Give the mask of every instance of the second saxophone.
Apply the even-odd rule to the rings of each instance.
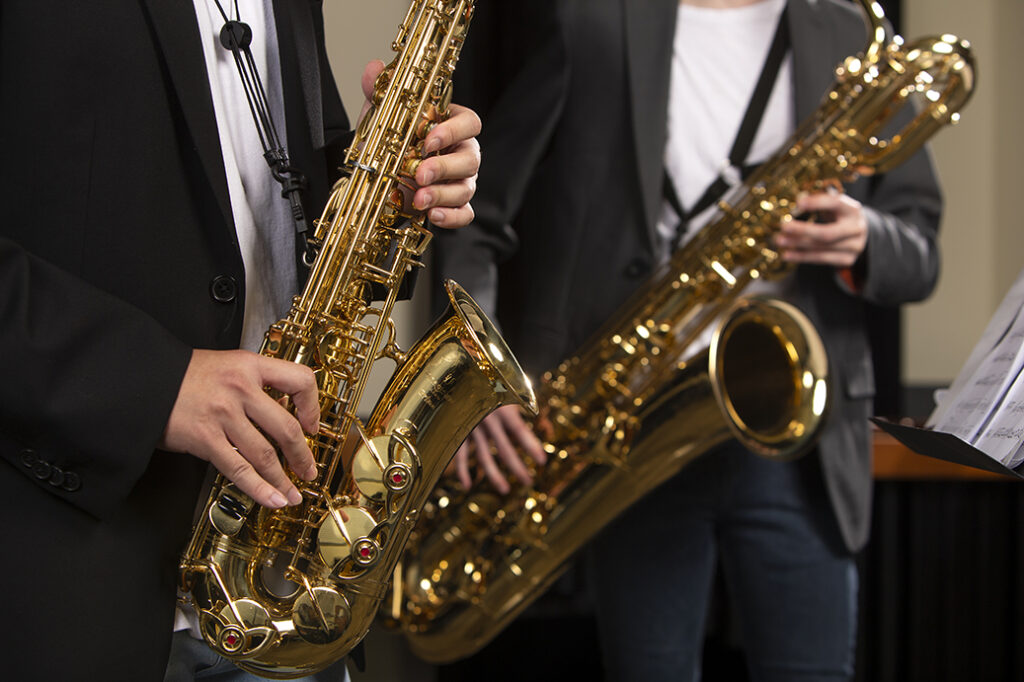
[[[816,330],[796,308],[780,301],[745,298],[752,282],[784,275],[789,270],[773,238],[796,211],[799,195],[891,169],[917,151],[925,140],[956,117],[974,87],[974,66],[969,44],[951,35],[928,37],[907,44],[889,34],[877,3],[861,0],[870,42],[860,54],[847,58],[835,71],[835,82],[815,111],[764,165],[720,200],[716,216],[690,241],[676,252],[588,342],[542,377],[538,391],[542,410],[534,425],[547,453],[548,464],[532,468],[533,485],[510,481],[512,492],[503,496],[485,482],[467,493],[445,485],[433,495],[409,544],[388,617],[398,620],[416,654],[432,662],[467,657],[493,638],[554,581],[575,553],[621,512],[698,457],[730,438],[763,457],[786,459],[799,456],[815,443],[834,397],[825,350]],[[609,571],[621,570],[623,582],[656,548],[626,540],[602,557]],[[714,330],[709,348],[693,355],[705,330]],[[912,95],[923,96],[916,115],[908,110]],[[601,47],[574,55],[581,61]],[[596,15],[582,13],[581,26]],[[909,119],[894,135],[891,127]]]

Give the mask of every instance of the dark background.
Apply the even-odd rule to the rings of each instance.
[[[1018,521],[1024,514],[1024,488],[1017,481],[910,481],[888,480],[877,483],[872,540],[860,557],[861,579],[857,682],[1016,682],[1024,679],[1024,624],[1024,550]],[[581,577],[577,571],[552,590],[486,648],[470,659],[439,668],[438,682],[601,680],[602,672],[594,622],[578,590]],[[705,651],[704,682],[746,682],[748,677],[727,613],[727,596],[719,589],[712,609]]]

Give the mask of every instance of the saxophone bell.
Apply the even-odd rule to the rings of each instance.
[[[756,297],[741,300],[715,330],[708,351],[707,369],[709,382],[723,419],[734,437],[753,453],[770,459],[787,460],[801,456],[813,444],[815,436],[825,417],[829,403],[828,361],[823,342],[807,317],[795,307],[780,300]]]
[[[392,573],[422,507],[457,447],[484,416],[502,404],[518,404],[535,415],[538,406],[529,380],[486,315],[457,283],[447,282],[449,308],[405,355],[364,426],[357,425],[337,452],[346,472],[335,493],[319,489],[320,504],[303,504],[298,511],[257,509],[230,482],[222,481],[207,506],[208,529],[189,552],[182,577],[197,608],[202,635],[213,648],[247,671],[280,680],[309,674],[342,657],[362,639],[374,619]],[[285,546],[304,528],[312,530],[300,561],[283,561]]]

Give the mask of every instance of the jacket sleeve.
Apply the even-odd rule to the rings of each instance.
[[[859,293],[865,300],[878,305],[894,305],[923,300],[931,294],[938,280],[940,261],[938,242],[938,231],[943,201],[930,153],[927,148],[920,151],[899,167],[883,175],[867,178],[860,181],[868,189],[862,199],[868,230],[867,243],[859,265]]]
[[[147,466],[166,423],[192,351],[146,314],[32,255],[10,240],[0,238],[0,377],[0,455],[17,471],[10,474],[27,476],[45,490],[64,499],[101,518],[127,496]]]
[[[863,178],[847,187],[848,193],[862,203],[868,228],[868,237],[865,250],[855,268],[856,287],[852,288],[837,276],[841,288],[875,305],[891,306],[925,299],[932,293],[938,280],[940,261],[937,237],[943,204],[942,195],[930,149],[926,146],[886,173]],[[831,62],[836,63],[861,49],[868,36],[864,34],[864,19],[859,9],[844,2],[826,2],[819,6],[828,18],[833,41],[828,49],[833,51]],[[920,109],[912,98],[903,107],[893,107],[893,116],[879,136],[891,139],[894,133],[904,128]],[[892,27],[886,22],[887,35],[893,35]]]

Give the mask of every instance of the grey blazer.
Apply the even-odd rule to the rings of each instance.
[[[677,0],[569,0],[561,3],[538,2],[526,23],[515,9],[482,6],[457,74],[456,98],[473,106],[484,117],[483,162],[475,204],[478,219],[468,229],[438,235],[434,270],[461,282],[496,316],[513,350],[535,377],[578,348],[643,281],[660,255],[655,223],[661,200],[671,51],[677,12]],[[853,293],[829,266],[798,266],[796,304],[810,317],[822,336],[829,353],[835,402],[816,451],[845,545],[854,552],[865,544],[870,526],[871,466],[870,417],[874,390],[871,358],[865,326],[865,303],[893,305],[925,298],[934,288],[938,273],[937,231],[941,206],[940,192],[928,152],[921,151],[895,171],[851,184],[846,191],[865,205],[869,231],[862,289]],[[812,113],[834,80],[833,67],[867,45],[865,25],[855,5],[839,0],[789,0],[789,14],[796,112],[800,121]]]

